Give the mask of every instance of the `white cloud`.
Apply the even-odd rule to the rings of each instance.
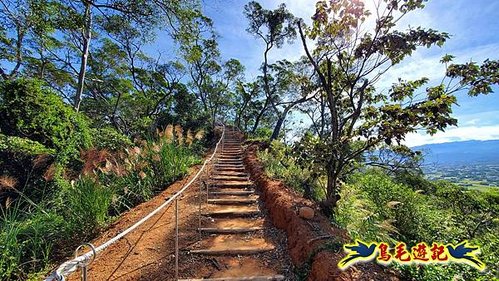
[[[436,143],[441,143],[457,141],[476,140],[488,140],[499,139],[499,125],[490,125],[492,126],[472,127],[455,127],[451,128],[444,132],[440,132],[432,136],[422,133],[414,133],[407,136],[405,140],[405,144],[411,147],[425,144]]]
[[[420,49],[402,63],[391,68],[378,83],[378,88],[381,90],[389,88],[399,77],[405,80],[411,80],[418,79],[422,77],[426,77],[430,79],[430,84],[436,82],[440,82],[445,74],[445,66],[439,62],[441,58],[445,53],[445,49],[437,49],[436,54],[430,55],[425,54],[429,51],[425,49]],[[459,50],[451,54],[456,56],[454,63],[463,63],[471,60],[480,63],[487,58],[495,57],[499,48],[499,43],[495,43],[491,44],[485,45]]]

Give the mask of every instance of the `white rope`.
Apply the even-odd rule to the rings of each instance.
[[[180,196],[198,177],[204,169],[207,164],[213,159],[217,151],[219,146],[223,139],[225,134],[225,125],[223,125],[223,129],[222,134],[220,139],[217,143],[215,149],[213,153],[209,159],[205,160],[200,170],[196,173],[195,177],[190,180],[182,189],[153,211],[149,214],[124,231],[119,234],[93,250],[66,262],[62,264],[49,276],[44,281],[64,281],[66,276],[73,272],[77,270],[78,266],[88,260],[95,254],[105,249],[135,229],[143,223],[149,219]]]

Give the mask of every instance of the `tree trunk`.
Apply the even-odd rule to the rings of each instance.
[[[257,116],[256,120],[255,118],[255,123],[253,127],[251,132],[254,133],[255,133],[257,129],[261,118],[267,109],[268,103],[268,99],[267,99],[262,109]]]
[[[329,165],[326,167],[327,171],[327,192],[325,200],[322,201],[320,205],[323,212],[328,216],[332,216],[333,209],[335,208],[340,197],[338,193],[338,176],[333,165]]]
[[[286,113],[282,113],[284,114],[280,115],[275,126],[272,134],[270,138],[270,141],[276,140],[279,136],[281,129],[286,117]]]
[[[91,38],[91,28],[92,22],[91,7],[91,3],[85,1],[85,13],[84,17],[85,21],[85,24],[83,32],[83,47],[81,59],[80,70],[78,76],[78,82],[76,94],[75,96],[74,107],[77,112],[79,111],[84,85],[86,72],[86,68],[88,60],[89,53],[89,49]]]

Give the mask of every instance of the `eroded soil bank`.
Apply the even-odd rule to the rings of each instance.
[[[312,202],[303,198],[298,194],[285,186],[282,182],[271,179],[265,175],[263,167],[257,157],[258,145],[252,144],[246,150],[244,159],[247,169],[260,192],[263,201],[273,224],[286,232],[288,240],[288,249],[293,263],[298,268],[298,272],[308,280],[320,281],[333,280],[400,280],[395,272],[373,263],[367,263],[353,266],[343,272],[336,265],[345,255],[339,245],[352,242],[344,230],[332,227],[328,219],[319,213],[317,206]],[[304,206],[313,208],[315,212],[314,218],[309,220],[301,218],[298,214],[298,210]]]

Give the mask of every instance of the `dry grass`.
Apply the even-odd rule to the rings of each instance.
[[[82,170],[82,174],[84,175],[88,175],[91,173],[102,164],[106,163],[107,165],[108,159],[110,159],[112,155],[106,150],[100,150],[93,148],[88,150],[80,152],[80,156],[84,163]]]
[[[33,168],[37,169],[40,168],[46,167],[51,159],[51,157],[50,156],[46,154],[41,154],[43,155],[39,155],[32,161],[33,165]]]
[[[43,176],[43,179],[46,181],[52,181],[54,178],[56,170],[56,168],[55,164],[51,164],[45,172]]]
[[[175,125],[174,130],[175,128],[175,136],[178,143],[179,144],[183,144],[184,138],[183,133],[184,131],[181,125]]]
[[[0,191],[14,189],[18,182],[16,178],[9,176],[5,175],[1,175],[3,176],[0,176]]]
[[[189,129],[187,132],[185,142],[188,146],[191,146],[194,140],[194,137],[192,131]]]
[[[174,138],[173,129],[174,129],[173,125],[169,124],[165,129],[163,137],[164,136],[165,140],[166,139],[168,143],[170,143],[172,142]]]
[[[203,139],[205,135],[205,131],[201,129],[195,134],[194,138],[199,141]]]

